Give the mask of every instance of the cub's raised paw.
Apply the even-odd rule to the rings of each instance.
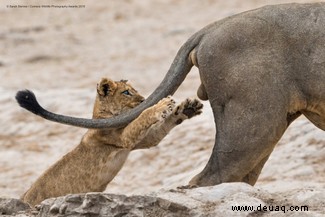
[[[155,108],[155,112],[159,121],[162,121],[171,115],[175,107],[175,101],[169,96],[161,100],[154,106]]]
[[[187,118],[191,118],[202,113],[203,104],[198,100],[196,99],[187,99],[179,105],[177,109],[176,113],[180,113],[184,114]]]

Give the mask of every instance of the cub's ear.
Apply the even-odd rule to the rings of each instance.
[[[97,85],[97,91],[100,96],[104,96],[113,95],[117,87],[117,86],[116,82],[115,82],[110,79],[104,78],[103,77]]]

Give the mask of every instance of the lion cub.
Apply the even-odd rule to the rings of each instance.
[[[155,105],[142,112],[140,116],[130,123],[125,127],[116,129],[89,129],[83,137],[79,145],[43,173],[22,197],[22,200],[32,205],[38,204],[46,198],[62,196],[71,193],[98,192],[104,191],[109,182],[114,178],[125,162],[127,157],[131,150],[147,148],[157,145],[167,134],[172,128],[179,124],[184,120],[200,114],[203,106],[198,100],[186,100],[176,107],[173,98],[168,97],[163,99]],[[139,105],[144,99],[132,86],[125,81],[115,82],[106,78],[102,78],[97,86],[97,95],[93,111],[93,118],[107,118],[118,115]]]

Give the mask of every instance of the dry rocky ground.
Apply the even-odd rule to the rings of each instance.
[[[162,79],[179,48],[189,36],[207,24],[227,16],[264,5],[288,2],[283,0],[250,0],[246,1],[188,0],[132,0],[110,1],[106,3],[98,1],[43,1],[55,5],[85,5],[85,8],[8,8],[7,5],[39,5],[41,1],[31,0],[0,1],[0,4],[0,86],[0,197],[9,197],[18,198],[42,172],[78,143],[85,130],[48,122],[19,108],[14,99],[17,90],[28,88],[34,90],[42,104],[50,110],[59,113],[81,117],[91,117],[96,84],[101,77],[130,80],[139,91],[145,95],[149,95]],[[263,195],[268,194],[267,199],[294,205],[306,204],[312,207],[312,211],[300,213],[290,212],[291,216],[325,216],[325,166],[325,133],[314,126],[304,118],[299,118],[289,128],[269,159],[255,188],[235,184],[229,187],[216,187],[212,189],[201,189],[186,197],[189,201],[205,201],[214,196],[216,200],[226,201],[223,205],[218,204],[219,209],[226,211],[231,203],[254,202],[265,199]],[[185,184],[203,168],[209,158],[213,145],[215,133],[212,114],[208,103],[205,103],[204,113],[199,117],[186,122],[171,132],[158,147],[147,150],[133,152],[122,170],[104,192],[108,193],[132,195],[139,194],[143,195],[163,189],[170,189]],[[199,83],[198,70],[193,69],[174,97],[179,101],[187,97],[194,97]],[[237,189],[237,193],[231,192],[230,188]],[[166,198],[166,191],[160,195]],[[315,2],[313,1],[295,1],[299,2]],[[245,193],[236,194],[241,191]]]

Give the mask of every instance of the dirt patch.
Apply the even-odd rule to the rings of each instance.
[[[78,9],[15,9],[7,8],[4,2],[0,4],[0,21],[4,24],[0,28],[0,61],[2,78],[0,82],[0,172],[0,197],[19,197],[43,171],[64,154],[78,144],[85,130],[48,122],[19,108],[14,99],[17,90],[28,88],[35,91],[43,105],[55,112],[82,117],[91,117],[92,105],[95,95],[96,82],[102,77],[109,77],[116,80],[129,79],[142,94],[149,95],[162,79],[169,67],[177,51],[190,35],[211,22],[227,16],[267,4],[288,2],[286,1],[220,1],[206,0],[200,1],[174,0],[160,1],[138,0],[123,0],[119,1],[101,2],[80,1],[87,7]],[[205,103],[204,113],[199,117],[186,122],[171,132],[158,147],[147,150],[133,152],[122,170],[107,188],[105,192],[126,194],[145,193],[164,188],[171,188],[185,184],[204,167],[212,151],[215,133],[212,113],[208,103]],[[272,192],[277,192],[285,196],[290,190],[305,187],[316,189],[324,188],[325,173],[323,164],[325,153],[325,133],[314,126],[304,118],[299,118],[290,127],[272,154],[263,171],[257,186]],[[197,70],[193,69],[174,97],[180,101],[187,97],[196,97],[196,90],[200,83]],[[35,4],[40,1],[20,0],[21,4]]]

